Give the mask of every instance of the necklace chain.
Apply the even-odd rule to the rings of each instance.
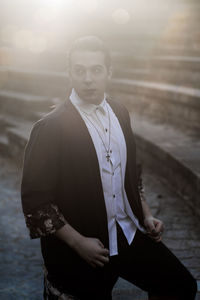
[[[106,155],[107,160],[109,163],[110,159],[110,155],[111,151],[110,146],[111,130],[111,127],[110,114],[106,103],[107,113],[108,113],[109,125],[109,141],[108,148],[107,148],[105,143],[99,131],[93,122],[88,118],[87,114],[83,111],[82,111],[87,119],[92,125],[95,129],[99,136],[102,142],[107,154]],[[98,117],[96,113],[96,116],[100,123],[101,123],[101,122]]]

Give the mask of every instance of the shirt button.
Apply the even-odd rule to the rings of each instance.
[[[106,127],[105,129],[106,133],[108,130]]]
[[[113,198],[115,198],[115,194],[113,194]]]

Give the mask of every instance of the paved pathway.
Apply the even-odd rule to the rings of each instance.
[[[0,299],[5,300],[42,300],[42,281],[41,268],[42,262],[39,247],[39,240],[30,240],[27,233],[21,209],[19,190],[20,184],[20,171],[11,161],[0,158],[0,213],[1,217],[0,222],[0,259],[1,263],[0,274]],[[200,230],[196,221],[185,206],[181,198],[178,197],[150,171],[146,171],[144,177],[146,185],[146,193],[154,214],[165,222],[165,228],[164,240],[167,244],[190,270],[195,277],[200,281]],[[142,300],[146,299],[146,295],[123,280],[119,280],[114,291],[114,299],[119,300],[130,300],[128,299]]]

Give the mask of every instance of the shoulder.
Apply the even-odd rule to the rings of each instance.
[[[108,96],[106,99],[109,104],[113,110],[117,115],[121,115],[124,118],[129,120],[130,118],[129,113],[125,105],[124,105],[120,102],[113,99],[112,97]]]
[[[56,131],[58,134],[58,130],[60,126],[60,123],[63,118],[65,118],[66,108],[66,102],[63,102],[54,107],[52,111],[46,114],[40,119],[34,123],[32,128],[32,132],[37,131],[43,131],[51,133],[51,135]]]
[[[51,143],[51,144],[58,140],[60,135],[60,120],[62,117],[64,108],[63,103],[58,106],[54,108],[51,112],[46,114],[40,119],[34,123],[31,129],[30,136],[28,142],[29,145],[33,145],[37,143],[42,143],[42,141],[44,142]]]

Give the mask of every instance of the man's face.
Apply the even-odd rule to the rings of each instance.
[[[100,104],[104,97],[104,92],[105,92],[108,81],[111,75],[111,70],[106,68],[105,62],[104,53],[100,51],[90,51],[84,50],[86,51],[75,51],[71,56],[70,74],[71,80],[71,84],[74,89],[81,99],[89,103]]]

